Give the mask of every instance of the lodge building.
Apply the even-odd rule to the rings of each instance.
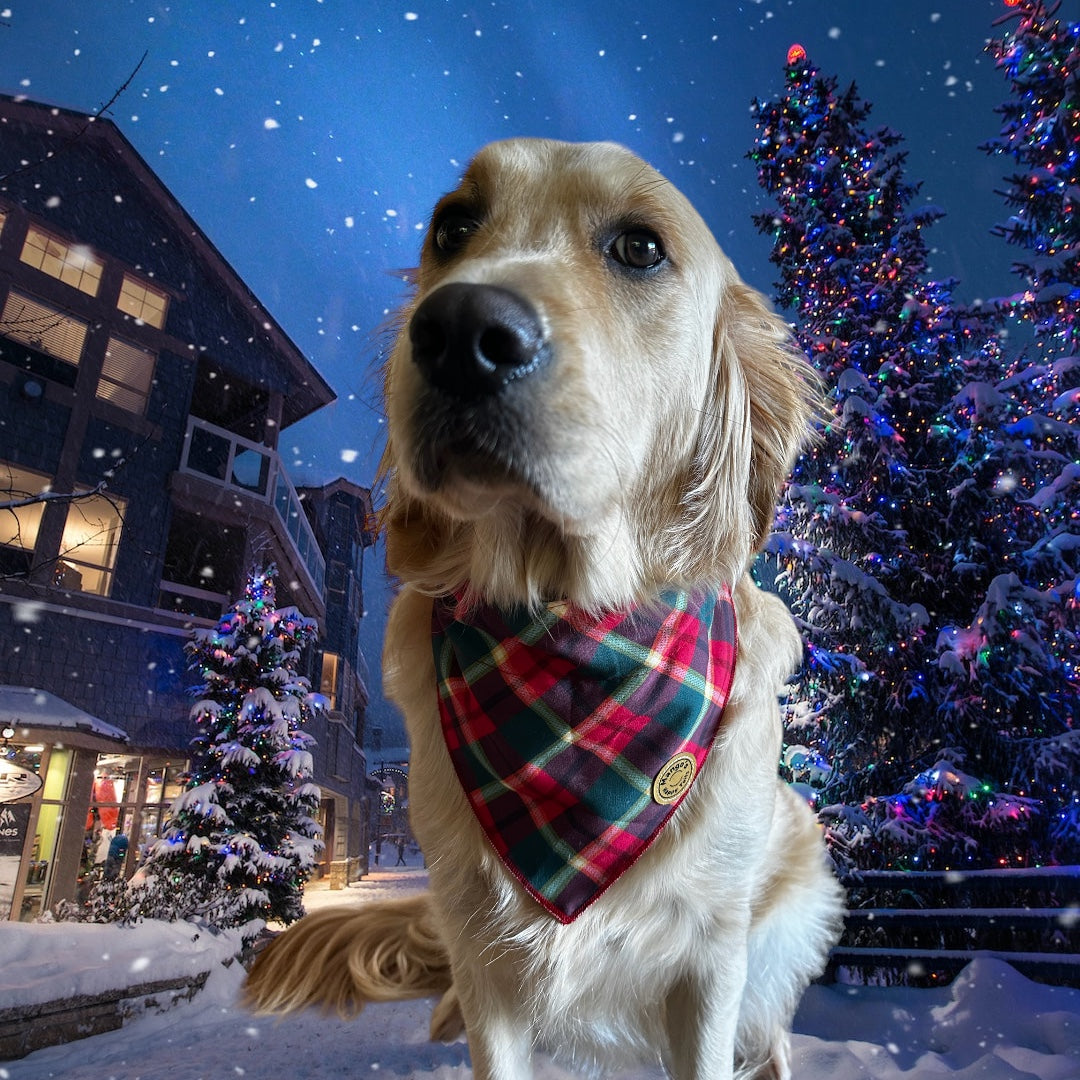
[[[309,677],[331,704],[311,725],[326,847],[322,869],[343,881],[363,871],[368,843],[368,795],[363,740],[367,694],[356,628],[363,611],[362,565],[372,543],[370,491],[344,480],[297,490],[276,451],[283,430],[336,399],[332,390],[112,122],[21,99],[0,97],[0,918],[30,919],[75,894],[82,875],[103,861],[110,838],[121,832],[130,840],[125,871],[131,874],[181,786],[192,729],[184,646],[194,627],[210,626],[242,591],[248,568],[272,561],[278,566],[278,605],[294,604],[325,629],[318,648],[305,658]]]

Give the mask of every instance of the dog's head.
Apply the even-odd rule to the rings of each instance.
[[[437,204],[425,241],[415,294],[387,366],[385,387],[390,429],[385,461],[390,476],[385,516],[391,570],[424,589],[443,593],[468,585],[480,598],[507,605],[562,597],[593,609],[640,601],[664,586],[718,583],[738,577],[770,528],[777,491],[810,427],[816,382],[780,319],[739,278],[692,206],[669,182],[627,150],[611,144],[574,144],[522,139],[492,144],[476,155],[458,188]]]

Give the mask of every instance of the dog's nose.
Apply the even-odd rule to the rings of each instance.
[[[409,332],[413,359],[431,383],[450,395],[462,398],[474,398],[495,393],[511,381],[529,374],[542,364],[548,352],[538,314],[522,297],[507,288],[482,284],[453,283],[438,288],[420,304],[410,321]]]

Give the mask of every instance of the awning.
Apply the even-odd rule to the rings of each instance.
[[[17,730],[24,727],[80,731],[124,742],[129,740],[125,731],[79,709],[58,696],[46,691],[30,687],[6,685],[0,685],[0,726],[11,726]]]

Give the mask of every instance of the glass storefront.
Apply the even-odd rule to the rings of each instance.
[[[135,842],[140,859],[149,844],[161,836],[167,823],[172,802],[184,789],[187,763],[182,761],[175,763],[168,762],[152,764],[145,776],[143,805],[140,811]]]
[[[0,804],[0,919],[30,921],[52,909],[60,898],[81,899],[95,877],[131,876],[167,822],[172,801],[182,791],[187,762],[118,751],[100,752],[48,742],[17,742],[10,739],[0,744],[0,762],[7,766],[4,776],[33,788],[37,776],[43,781],[37,791]]]
[[[159,836],[168,819],[170,803],[183,789],[185,761],[176,762],[133,755],[107,753],[97,755],[90,801],[86,816],[82,859],[79,871],[78,894],[82,894],[92,875],[129,876],[140,864],[149,845]]]

